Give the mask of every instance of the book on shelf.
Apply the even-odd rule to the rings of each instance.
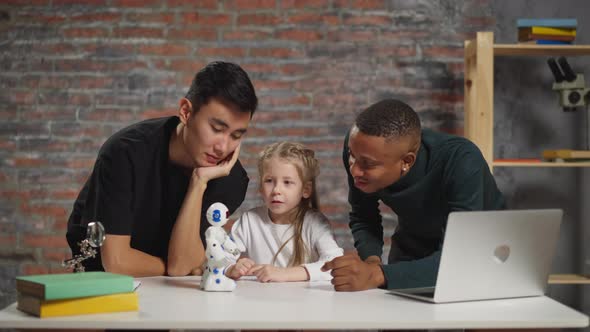
[[[577,150],[562,149],[558,150],[543,150],[543,158],[547,160],[554,161],[585,161],[590,160],[590,150]]]
[[[519,37],[522,33],[524,35],[529,34],[550,35],[555,36],[559,36],[576,37],[577,33],[576,29],[568,29],[548,27],[541,27],[533,26],[535,27],[521,28],[518,29]]]
[[[577,28],[577,19],[571,18],[546,18],[536,19],[526,18],[517,19],[517,28],[537,26],[542,27],[549,27],[570,28]]]
[[[104,313],[132,311],[137,311],[139,307],[138,294],[133,292],[69,299],[55,300],[43,300],[37,297],[32,296],[20,293],[17,294],[17,309],[35,316],[42,318],[49,317]]]
[[[536,34],[530,33],[526,31],[519,31],[518,40],[519,42],[535,40],[550,40],[565,41],[572,42],[575,40],[575,36],[566,36],[556,35],[540,34]]]
[[[133,277],[129,276],[104,272],[82,272],[80,273],[51,274],[22,276],[16,277],[16,288],[19,293],[35,297],[41,300],[49,300],[68,299],[93,296],[132,292],[134,289]]]
[[[552,40],[531,40],[529,41],[519,41],[519,44],[524,44],[543,45],[572,45],[572,42],[568,41]]]

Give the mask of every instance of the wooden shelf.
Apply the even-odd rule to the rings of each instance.
[[[538,162],[530,162],[508,161],[495,161],[492,163],[493,167],[590,167],[590,162],[546,162],[542,161]]]
[[[518,44],[494,44],[493,47],[494,51],[494,55],[501,56],[540,56],[544,55],[551,56],[581,56],[590,54],[590,46],[586,45],[540,45]]]
[[[548,283],[551,284],[590,284],[590,278],[587,276],[572,274],[553,274],[549,276]]]
[[[590,55],[590,45],[545,45],[523,44],[494,44],[494,32],[477,32],[475,39],[465,41],[464,48],[465,73],[464,78],[465,83],[464,106],[465,111],[464,128],[465,136],[478,146],[492,171],[495,166],[500,167],[590,167],[590,162],[563,163],[545,162],[528,162],[524,161],[506,162],[497,162],[493,160],[494,142],[494,132],[493,128],[494,118],[493,110],[494,104],[494,56],[575,56]]]
[[[465,73],[464,78],[464,107],[465,111],[464,128],[464,135],[477,145],[488,164],[491,171],[496,167],[590,167],[590,161],[578,162],[550,162],[532,159],[520,159],[494,160],[494,56],[575,56],[590,55],[590,45],[544,45],[522,44],[494,44],[494,32],[477,32],[475,39],[465,41],[464,48]],[[554,274],[549,276],[548,284],[590,284],[590,276],[586,276],[571,274]]]

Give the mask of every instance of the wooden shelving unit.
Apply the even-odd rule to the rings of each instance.
[[[590,167],[590,162],[555,162],[533,161],[508,161],[494,160],[493,150],[494,136],[493,130],[494,122],[493,110],[494,90],[494,56],[577,56],[590,55],[590,45],[552,45],[510,44],[495,44],[493,32],[478,32],[475,39],[465,41],[464,47],[465,77],[464,107],[465,111],[464,134],[479,147],[492,172],[495,167]],[[560,274],[550,275],[549,283],[556,284],[590,284],[590,279],[584,276]]]
[[[493,72],[495,56],[575,56],[590,55],[590,45],[564,45],[494,44],[493,32],[477,32],[476,39],[465,41],[465,98],[464,102],[465,114],[464,130],[465,136],[474,142],[481,150],[491,170],[495,167],[590,167],[590,162],[512,162],[494,161],[493,150],[493,108],[494,86]]]

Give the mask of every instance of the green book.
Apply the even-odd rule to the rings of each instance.
[[[104,272],[83,272],[79,273],[53,274],[22,276],[16,277],[16,288],[20,293],[29,295],[44,300],[68,299],[93,296],[132,292],[134,289],[133,282],[133,278],[129,276]]]

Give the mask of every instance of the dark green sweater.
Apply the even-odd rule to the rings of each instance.
[[[383,266],[387,289],[433,286],[436,282],[442,243],[448,214],[453,211],[478,210],[494,210],[503,209],[505,205],[504,199],[479,149],[467,139],[424,129],[422,133],[422,139],[415,163],[408,173],[395,183],[376,193],[366,194],[356,188],[348,167],[348,134],[345,139],[343,155],[344,164],[348,174],[350,213],[350,226],[357,250],[362,260],[372,255],[381,257],[383,250],[383,235],[382,218],[378,208],[380,201],[389,206],[398,217],[398,223],[392,240],[400,251],[401,257]]]

